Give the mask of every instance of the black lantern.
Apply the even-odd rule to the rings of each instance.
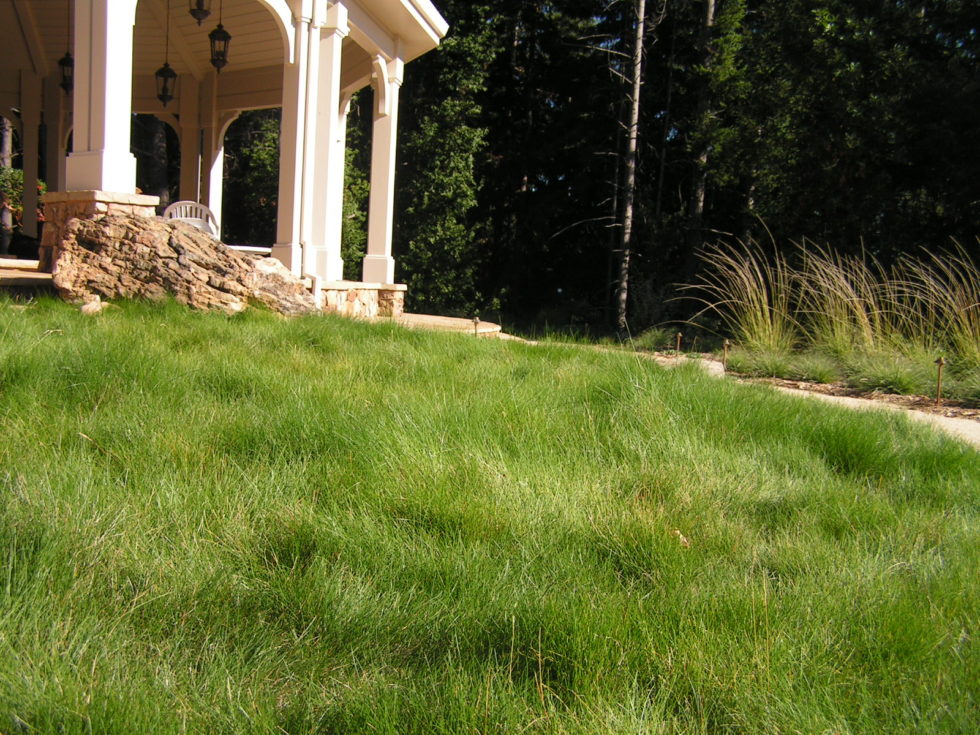
[[[211,12],[210,10],[211,0],[189,0],[189,13],[197,22],[199,26],[209,16]]]
[[[57,62],[61,72],[61,81],[59,85],[66,94],[71,94],[73,88],[74,60],[70,53],[66,51],[66,54],[62,57]]]
[[[177,75],[167,61],[164,65],[155,72],[157,92],[157,97],[162,103],[164,107],[174,98],[174,85]]]
[[[220,22],[215,29],[209,33],[211,52],[210,63],[216,68],[218,72],[228,63],[228,47],[232,36],[226,31]]]

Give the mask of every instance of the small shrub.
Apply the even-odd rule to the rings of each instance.
[[[935,369],[931,366],[895,354],[874,354],[859,356],[849,361],[846,366],[848,373],[848,384],[858,389],[903,394],[929,394],[935,387]]]
[[[789,377],[792,372],[792,359],[789,353],[771,351],[736,349],[730,352],[728,366],[731,371],[754,377]]]
[[[842,379],[843,373],[839,362],[829,355],[818,353],[811,352],[800,354],[793,357],[790,362],[790,372],[789,377],[799,380],[811,381],[824,384],[834,383]]]
[[[659,327],[653,327],[646,330],[633,339],[634,347],[639,350],[652,351],[660,351],[673,348],[675,331]]]

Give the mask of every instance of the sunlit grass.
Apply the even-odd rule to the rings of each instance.
[[[636,355],[557,345],[530,346],[314,317],[287,321],[259,311],[228,318],[167,306],[123,304],[91,319],[56,301],[17,310],[0,303],[0,732],[79,733],[470,733],[973,732],[976,722],[978,658],[973,640],[978,608],[980,461],[975,451],[895,416],[855,414],[703,376],[695,369],[662,370]]]

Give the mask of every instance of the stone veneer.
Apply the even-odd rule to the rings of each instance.
[[[64,238],[67,224],[73,219],[89,219],[108,214],[122,214],[152,217],[156,214],[155,208],[159,203],[159,197],[142,195],[105,192],[96,190],[85,191],[49,192],[43,195],[45,222],[39,252],[39,263],[38,270],[42,272],[51,272],[54,259],[54,251]]]
[[[329,281],[322,284],[323,310],[344,316],[369,318],[376,317],[400,317],[404,310],[404,300],[407,286],[403,284],[387,284],[346,281]]]

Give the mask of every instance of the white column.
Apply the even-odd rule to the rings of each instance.
[[[394,283],[394,260],[392,256],[392,234],[394,215],[394,187],[398,100],[399,91],[403,77],[403,62],[399,57],[389,62],[378,56],[374,62],[375,106],[372,143],[367,253],[363,263],[363,282]]]
[[[68,160],[66,188],[70,190],[99,190],[122,193],[135,193],[136,161],[130,150],[133,30],[137,0],[75,0],[74,29],[75,40],[73,150]]]
[[[24,185],[22,201],[23,208],[22,229],[25,235],[36,239],[38,232],[38,222],[37,217],[38,197],[37,184],[39,177],[38,165],[39,147],[39,130],[41,119],[41,102],[42,86],[40,77],[21,71],[21,90],[23,145],[23,167]]]
[[[180,127],[180,169],[179,198],[183,200],[200,201],[201,189],[200,183],[201,151],[201,129],[199,109],[200,101],[200,85],[192,75],[186,74],[180,77],[179,117]]]
[[[320,28],[325,21],[324,15],[325,3],[315,2],[308,29],[305,83],[305,96],[302,123],[302,151],[298,197],[300,201],[299,224],[299,241],[302,252],[302,268],[304,273],[322,275],[321,252],[314,242],[315,195],[316,145],[320,60]]]
[[[44,106],[46,165],[43,174],[49,191],[64,191],[64,181],[63,176],[65,155],[64,138],[67,133],[64,126],[64,108],[67,103],[67,97],[59,85],[60,79],[60,74],[51,74],[44,81]]]
[[[349,100],[342,99],[340,87],[342,42],[349,32],[346,7],[338,3],[331,7],[321,28],[318,105],[316,120],[316,149],[314,157],[313,186],[310,206],[312,233],[308,243],[312,244],[310,271],[327,280],[341,280],[343,276],[343,263],[341,255],[341,239],[346,123]]]
[[[295,40],[294,62],[284,64],[282,113],[280,128],[280,164],[277,221],[277,240],[272,250],[272,256],[280,260],[296,275],[300,275],[303,267],[300,229],[302,210],[302,190],[305,148],[305,133],[307,86],[307,76],[309,69],[310,30],[312,7],[305,2],[301,15],[294,18]]]
[[[217,221],[218,229],[216,235],[220,240],[221,230],[223,195],[223,169],[224,157],[222,129],[217,128],[206,131],[209,140],[205,141],[206,154],[203,159],[207,165],[206,170],[201,202],[209,208]]]

